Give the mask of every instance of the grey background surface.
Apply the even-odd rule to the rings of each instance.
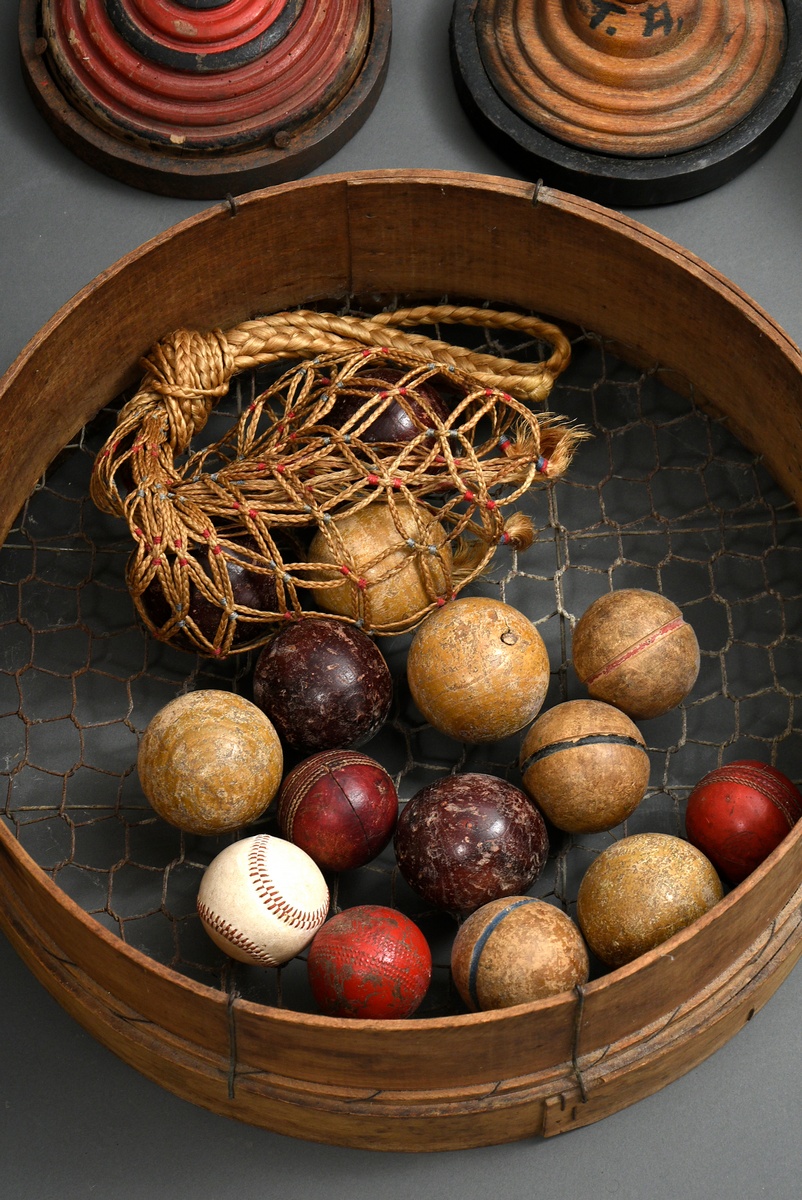
[[[489,1196],[522,1197],[586,1196],[662,1200],[669,1197],[796,1200],[802,1189],[802,1033],[802,969],[797,968],[764,1010],[714,1057],[661,1092],[600,1124],[559,1138],[456,1153],[410,1155],[378,1154],[308,1144],[238,1125],[174,1098],[117,1060],[61,1011],[0,938],[0,1191],[11,1200],[168,1196],[173,1200],[319,1196],[365,1200],[379,1193],[393,1200],[412,1194],[476,1200]],[[92,171],[63,148],[32,106],[19,75],[15,0],[1,0],[0,28],[0,369],[6,368],[34,334],[76,291],[127,252],[208,203],[168,199],[136,191]],[[739,178],[705,197],[630,214],[698,254],[752,295],[798,343],[802,338],[802,111],[770,152]],[[427,167],[510,175],[508,168],[473,132],[454,95],[448,64],[447,31],[452,0],[396,0],[388,84],[365,127],[316,173],[399,167]]]

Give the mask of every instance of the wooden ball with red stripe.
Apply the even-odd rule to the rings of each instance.
[[[637,807],[644,795],[649,781],[650,764],[643,736],[632,720],[618,708],[596,700],[574,700],[557,705],[540,715],[528,731],[522,743],[519,760],[525,790],[557,828],[572,833],[598,832],[610,829],[624,821]]]
[[[319,930],[309,949],[307,964],[310,986],[317,1005],[323,1015],[367,1019],[400,1019],[412,1015],[424,999],[431,979],[432,967],[431,953],[425,937],[416,924],[399,911],[380,905],[361,905],[345,910],[333,917]]]
[[[284,837],[304,850],[323,870],[342,871],[357,868],[374,859],[388,844],[395,829],[399,808],[397,792],[392,779],[383,767],[369,756],[350,750],[321,751],[306,759],[289,772],[282,784],[278,799],[278,821]]]
[[[553,996],[585,983],[589,975],[589,956],[579,928],[564,912],[547,902],[528,896],[515,896],[492,901],[472,913],[459,928],[452,947],[451,966],[453,981],[467,1007],[474,1011],[504,1008]]]
[[[700,662],[699,645],[693,628],[685,622],[681,610],[662,594],[640,589],[622,589],[604,595],[591,604],[574,627],[572,647],[573,663],[578,677],[593,698],[614,705],[636,720],[659,716],[678,705],[691,691],[698,677]]]
[[[713,770],[703,777],[690,794],[686,811],[686,833],[689,841],[704,853],[728,881],[737,884],[749,875],[781,842],[802,816],[802,795],[792,781],[775,768],[755,760],[738,760]]]

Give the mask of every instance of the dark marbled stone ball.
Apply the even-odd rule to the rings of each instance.
[[[392,677],[385,660],[373,641],[356,626],[328,617],[309,617],[284,625],[262,650],[255,666],[253,682],[253,699],[274,724],[287,748],[305,755],[323,750],[361,745],[377,732],[387,719],[393,695]]]
[[[520,789],[499,778],[479,773],[450,775],[419,790],[402,810],[396,828],[394,844],[400,874],[427,902],[438,908],[467,912],[499,897],[526,894],[544,867],[549,849],[547,829],[539,811]]]

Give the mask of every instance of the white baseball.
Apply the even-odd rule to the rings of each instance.
[[[318,866],[306,852],[287,841],[264,833],[231,843],[211,861],[202,878],[197,899],[197,909],[207,933],[228,955],[240,961],[258,965],[275,967],[290,960],[308,944],[326,919],[329,905],[328,887]]]

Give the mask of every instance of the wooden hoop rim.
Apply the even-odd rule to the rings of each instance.
[[[67,1010],[124,1059],[177,1094],[219,1113],[297,1137],[381,1149],[432,1150],[495,1143],[578,1127],[621,1109],[677,1078],[730,1038],[765,1003],[802,953],[802,823],[749,878],[703,918],[642,958],[566,996],[510,1010],[407,1022],[346,1022],[233,1001],[160,966],[112,936],[61,892],[0,823],[0,924],[31,969]],[[693,380],[697,395],[724,413],[745,444],[760,448],[768,469],[798,505],[802,500],[802,425],[799,419],[802,354],[755,302],[695,256],[621,215],[572,196],[514,181],[442,172],[378,172],[327,177],[259,192],[200,213],[144,245],[98,277],[53,317],[0,380],[0,466],[10,483],[0,500],[0,532],[5,535],[45,466],[87,420],[132,381],[140,354],[166,328],[196,324],[234,325],[248,314],[337,295],[468,293],[493,287],[496,297],[628,344],[629,360],[644,366],[659,356],[667,371]],[[315,221],[331,252],[326,261],[288,235],[300,222]],[[475,232],[473,256],[465,259],[464,223]],[[171,289],[153,289],[154,277],[174,280]]]

